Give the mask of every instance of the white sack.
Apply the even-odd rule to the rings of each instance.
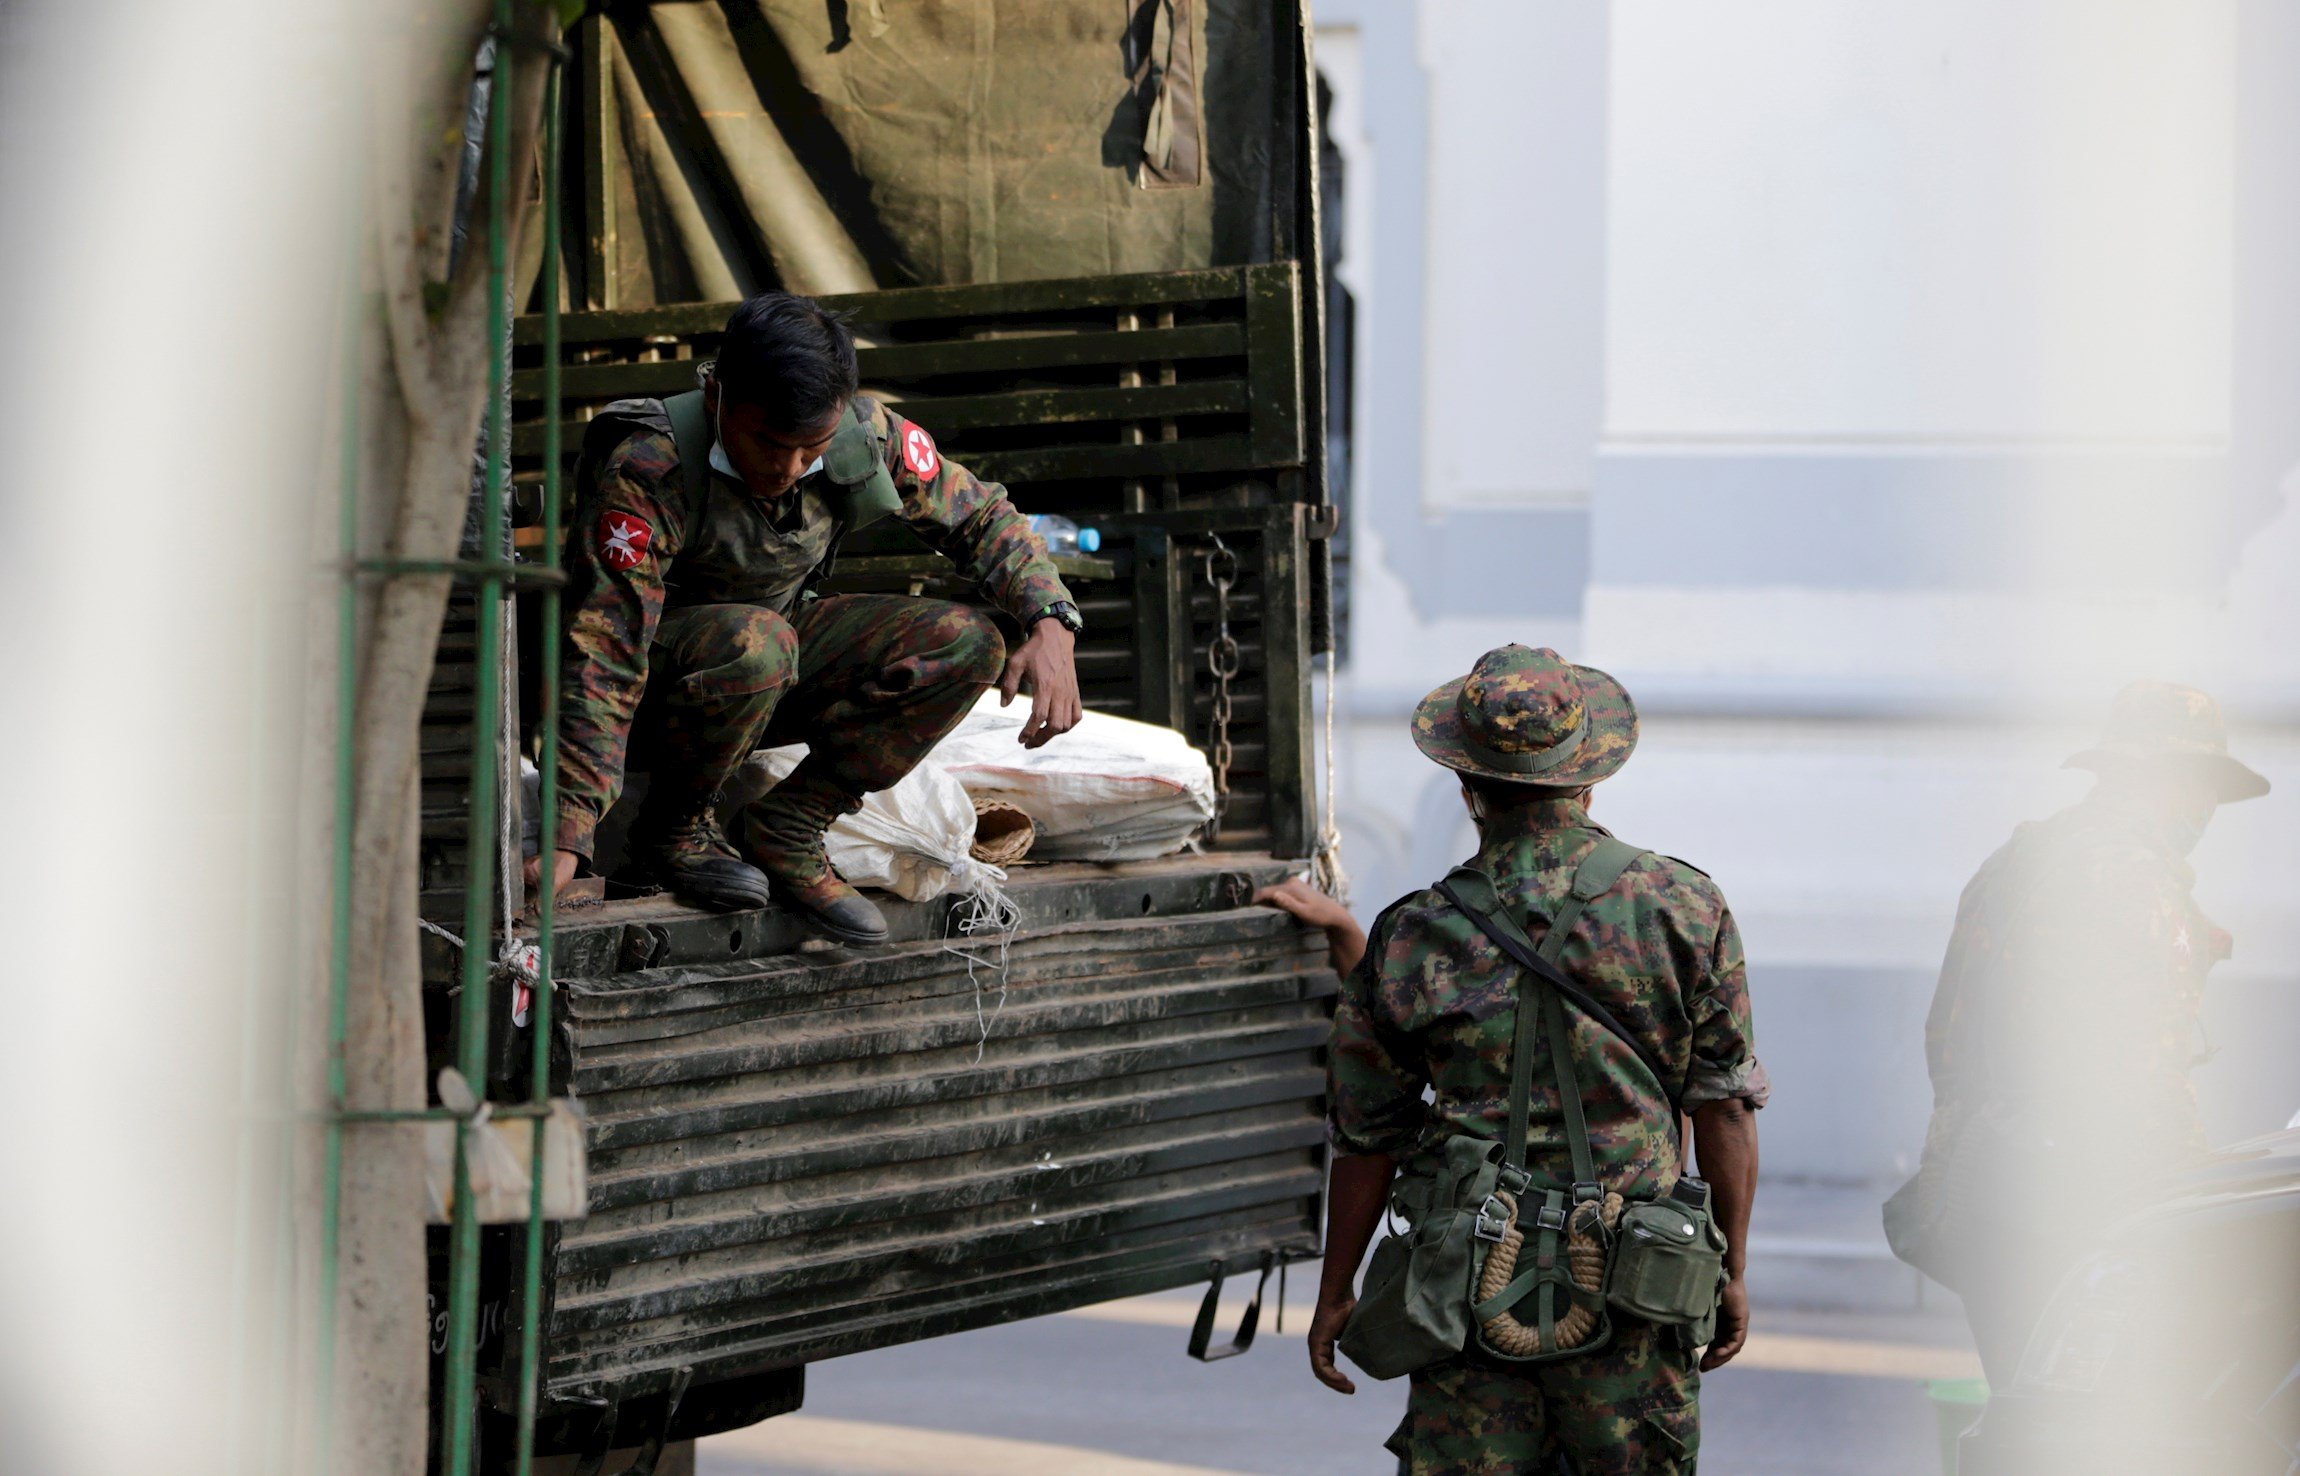
[[[830,862],[851,886],[882,888],[911,901],[926,901],[953,890],[971,893],[1002,880],[1004,874],[969,857],[975,831],[975,807],[961,783],[930,759],[889,789],[867,795],[860,810],[835,822],[824,837]],[[803,744],[758,751],[748,758],[730,792],[737,805],[763,794],[793,770],[808,751]]]
[[[1002,708],[993,689],[933,752],[930,761],[947,769],[975,800],[1009,802],[1029,815],[1039,831],[1029,859],[1114,861],[1147,859],[1184,850],[1214,813],[1213,777],[1208,761],[1178,731],[1088,711],[1076,728],[1033,751],[1016,742],[1031,713],[1027,698]]]

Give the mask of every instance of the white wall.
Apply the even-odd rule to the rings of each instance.
[[[1903,0],[1848,6],[1833,0],[1749,0],[1730,6],[1650,2],[1612,7],[1605,434],[1621,442],[1721,439],[2214,444],[2228,427],[2233,145],[2233,5],[2223,0]]]
[[[2255,720],[2238,739],[2281,784],[2269,801],[2226,811],[2199,857],[2201,901],[2240,941],[2210,1005],[2229,1050],[2197,1078],[2221,1132],[2256,1129],[2300,1106],[2300,1073],[2256,1043],[2300,1029],[2300,957],[2299,694],[2300,519],[2271,526],[2229,577],[2230,508],[2266,493],[2232,482],[2295,414],[2288,400],[2258,395],[2247,422],[2237,385],[2278,383],[2290,335],[2251,334],[2264,280],[2243,261],[2300,261],[2268,202],[2300,168],[2300,132],[2261,124],[2257,99],[2300,80],[2300,47],[2248,0],[1755,0],[1650,0],[1606,6],[1421,1],[1413,46],[1360,49],[1361,126],[1343,144],[1372,154],[1377,223],[1423,211],[1418,261],[1389,234],[1364,309],[1420,294],[1421,481],[1360,480],[1354,664],[1343,685],[1342,814],[1362,914],[1429,879],[1473,844],[1447,776],[1417,756],[1404,729],[1412,699],[1505,639],[1550,645],[1622,675],[1647,712],[1640,754],[1599,796],[1599,815],[1629,838],[1709,868],[1733,900],[1749,944],[1762,1047],[1783,1089],[1767,1121],[1769,1172],[1881,1181],[1905,1163],[1924,1121],[1921,1019],[1960,887],[2016,823],[2068,802],[2083,780],[2060,769],[2124,681],[2143,674],[2202,681]],[[1584,496],[1588,576],[1574,611],[1449,613],[1454,595],[1384,549],[1420,536],[1528,542],[1480,551],[1499,569],[1560,528],[1537,510]],[[1366,436],[1398,435],[1393,401],[1359,406]],[[1396,332],[1360,344],[1367,363],[1406,351]],[[1398,120],[1409,96],[1428,124],[1409,149]],[[1371,37],[1380,7],[1337,1]],[[2284,46],[2281,61],[2245,54],[2246,36]]]
[[[1581,0],[1455,0],[1419,11],[1418,41],[1431,99],[1427,211],[1434,226],[1428,246],[1424,503],[1431,507],[1580,504],[1590,495],[1603,400],[1606,7]]]

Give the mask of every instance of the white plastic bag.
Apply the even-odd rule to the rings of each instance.
[[[952,891],[972,893],[1003,880],[1004,873],[969,856],[975,833],[975,808],[963,786],[930,758],[891,788],[868,795],[860,810],[835,822],[824,837],[829,860],[851,886],[882,888],[910,901],[926,901]],[[758,751],[748,758],[729,792],[736,807],[764,793],[792,772],[808,751],[803,744]]]
[[[1031,713],[1027,698],[1003,708],[992,689],[928,760],[948,770],[975,800],[1006,802],[1028,813],[1039,831],[1029,859],[1114,861],[1147,859],[1185,850],[1214,812],[1213,778],[1209,762],[1178,731],[1088,711],[1075,729],[1034,750],[1016,742]]]

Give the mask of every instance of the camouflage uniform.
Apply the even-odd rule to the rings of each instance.
[[[2199,1021],[2206,973],[2230,952],[2232,939],[2197,907],[2187,852],[2198,839],[2129,787],[2104,784],[2081,802],[2044,821],[2026,823],[1981,867],[1964,891],[1927,1024],[1925,1048],[1936,1100],[1920,1173],[1896,1198],[1937,1217],[1938,1275],[1956,1282],[1992,1382],[2009,1382],[2028,1332],[2063,1272],[2085,1253],[2086,1236],[2069,1233],[2069,1204],[2115,1202],[2203,1155],[2207,1144],[2189,1069],[2206,1057]],[[2105,744],[2070,761],[2085,767],[2165,760],[2211,764],[2228,799],[2264,793],[2267,782],[2226,757],[2218,709],[2200,692],[2150,682],[2121,694]],[[2185,745],[2167,745],[2168,734],[2184,727],[2206,735]]]
[[[1343,985],[1329,1060],[1329,1127],[1338,1154],[1388,1156],[1407,1174],[1427,1173],[1448,1136],[1506,1138],[1521,969],[1434,889],[1405,896],[1376,919],[1364,958]],[[1538,946],[1585,860],[1606,834],[1571,793],[1616,773],[1636,746],[1639,719],[1627,693],[1608,674],[1515,644],[1486,653],[1467,676],[1436,689],[1416,709],[1412,736],[1426,757],[1467,775],[1550,791],[1482,818],[1477,867]],[[1388,1443],[1404,1476],[1471,1476],[1552,1468],[1562,1459],[1580,1473],[1691,1471],[1698,1449],[1698,1374],[1693,1351],[1679,1332],[1617,1316],[1612,1343],[1586,1356],[1527,1368],[1490,1363],[1473,1353],[1414,1375],[1405,1419]],[[1770,1088],[1755,1056],[1741,941],[1721,894],[1705,875],[1683,862],[1644,854],[1578,915],[1558,963],[1656,1056],[1689,1111],[1731,1097],[1762,1106]],[[1632,1048],[1578,1009],[1564,1011],[1595,1177],[1624,1196],[1654,1198],[1672,1187],[1682,1169],[1671,1107]],[[1525,1164],[1537,1184],[1563,1188],[1576,1177],[1553,1068],[1540,1059],[1531,1065]],[[1556,1046],[1543,1031],[1535,1047],[1544,1055]]]
[[[1412,1173],[1417,1156],[1457,1131],[1500,1139],[1506,1126],[1519,969],[1462,915],[1428,890],[1401,899],[1376,920],[1364,959],[1342,989],[1330,1062],[1330,1114],[1337,1152],[1388,1155]],[[1456,1363],[1414,1378],[1406,1419],[1389,1444],[1412,1476],[1529,1471],[1532,1451],[1568,1454],[1580,1473],[1688,1470],[1698,1441],[1696,1361],[1673,1333],[1618,1318],[1614,1343],[1598,1354],[1525,1371]],[[1647,855],[1580,916],[1562,965],[1685,1082],[1686,1110],[1735,1096],[1762,1106],[1770,1087],[1753,1050],[1753,1029],[1740,937],[1720,892],[1704,874],[1683,862]],[[1663,1194],[1682,1167],[1668,1107],[1627,1045],[1577,1010],[1567,1010],[1598,1177],[1629,1197]],[[1604,833],[1578,801],[1557,799],[1503,811],[1488,821],[1476,863],[1538,943],[1544,919],[1564,900],[1576,867]],[[1564,1186],[1573,1178],[1554,1081],[1546,1061],[1536,1061],[1530,1102],[1528,1164],[1538,1181]]]
[[[562,802],[557,847],[589,857],[598,820],[617,798],[634,744],[656,775],[649,802],[692,803],[716,793],[748,753],[765,743],[807,742],[811,752],[799,770],[747,809],[734,837],[745,850],[805,844],[866,793],[891,786],[949,731],[1004,667],[1004,638],[989,617],[961,604],[891,596],[803,597],[804,585],[836,541],[835,491],[819,465],[772,505],[715,473],[701,509],[690,508],[669,419],[658,400],[607,407],[639,428],[581,465],[568,556],[571,580],[559,742]],[[1043,545],[1001,489],[940,456],[928,434],[864,396],[853,405],[902,501],[898,517],[1025,627],[1047,605],[1070,599]]]

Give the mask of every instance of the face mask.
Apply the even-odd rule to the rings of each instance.
[[[2200,842],[2214,812],[2207,808],[2198,808],[2176,815],[2161,817],[2155,828],[2158,839],[2170,849],[2175,856],[2188,857]]]
[[[709,453],[709,464],[714,471],[730,480],[741,482],[740,478],[727,455],[723,441],[723,411],[714,414],[714,440]],[[821,470],[825,460],[818,455],[800,476],[810,476]]]
[[[708,457],[710,466],[714,471],[731,480],[741,481],[725,451],[723,440],[723,409],[715,408],[713,420],[714,439]]]

